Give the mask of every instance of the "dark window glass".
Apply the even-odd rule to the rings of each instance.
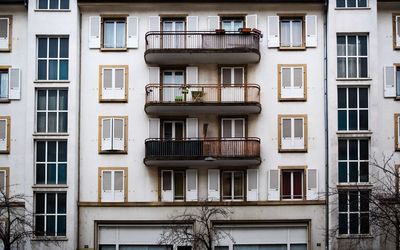
[[[38,57],[41,58],[47,58],[47,38],[38,38]]]
[[[56,173],[56,169],[57,165],[55,164],[48,164],[47,167],[47,184],[56,184],[57,178]]]
[[[66,213],[66,193],[58,193],[57,198],[57,205],[58,205],[57,209],[57,213]]]
[[[357,108],[358,98],[357,100],[357,95],[358,89],[356,88],[350,88],[348,89],[349,99],[349,108]]]
[[[348,140],[349,144],[349,159],[352,160],[357,160],[358,158],[358,140]]]
[[[363,234],[369,234],[369,213],[361,213],[360,216],[360,233]]]
[[[359,58],[359,77],[363,77],[364,78],[368,77],[368,63],[367,58]]]
[[[358,182],[358,163],[356,162],[350,162],[349,165],[349,182]]]
[[[338,129],[341,130],[347,130],[347,111],[343,110],[339,110],[338,113]]]
[[[339,152],[339,160],[346,160],[348,159],[347,152],[347,140],[339,140],[338,150]]]
[[[356,110],[351,110],[347,111],[349,112],[349,130],[358,130],[358,114]]]
[[[368,130],[368,111],[366,110],[360,110],[359,113],[360,111],[359,118],[359,130]]]
[[[39,162],[44,162],[46,159],[46,142],[44,141],[38,141],[37,144],[37,150],[36,161]]]
[[[47,161],[50,162],[56,162],[56,158],[57,142],[55,141],[48,141],[47,144],[48,142],[47,153]]]
[[[359,88],[359,107],[362,108],[368,108],[368,89],[366,88]]]
[[[348,232],[348,215],[346,214],[339,214],[339,234],[347,234]]]
[[[56,194],[54,193],[47,193],[47,204],[46,208],[47,214],[53,214],[55,213],[56,203]]]
[[[61,162],[66,162],[67,160],[67,141],[59,141],[58,144],[58,161]]]
[[[58,48],[58,43],[59,39],[57,38],[50,38],[49,41],[49,58],[57,58],[59,57],[58,52],[59,51]]]
[[[57,235],[60,236],[66,236],[66,216],[64,215],[62,215],[57,217]]]
[[[50,0],[50,9],[59,9],[58,4],[59,0]]]
[[[365,56],[369,55],[368,54],[367,47],[367,36],[358,36],[358,55]]]
[[[347,179],[347,163],[345,162],[340,162],[339,165],[339,182],[345,182],[349,181]]]
[[[360,211],[364,212],[369,211],[369,191],[360,191]]]
[[[367,162],[360,162],[360,182],[368,182],[369,180],[369,163]]]
[[[45,194],[43,193],[37,193],[36,196],[36,203],[35,210],[37,214],[43,214],[45,211]]]
[[[59,69],[59,78],[60,76],[59,80],[67,80],[68,78],[68,60],[60,60]]]
[[[67,176],[67,165],[65,164],[58,164],[58,184],[66,184]]]
[[[356,0],[347,0],[347,7],[356,7]]]
[[[45,216],[35,216],[35,234],[38,236],[44,236],[44,230],[45,232],[44,224],[44,220]]]
[[[36,183],[39,184],[45,184],[45,173],[46,171],[45,164],[37,164],[36,171]]]
[[[359,226],[359,215],[357,214],[350,214],[350,219],[349,223],[350,227],[350,234],[358,234],[359,232],[358,228]]]
[[[358,7],[367,7],[367,1],[369,0],[358,0]]]
[[[369,158],[369,141],[367,140],[360,140],[360,160],[368,160]]]
[[[48,0],[39,0],[39,3],[38,8],[41,9],[47,9],[48,7]]]
[[[47,78],[47,61],[45,60],[38,60],[38,80],[46,80]]]
[[[56,60],[49,60],[49,80],[57,80],[58,63],[58,61]]]
[[[339,88],[338,91],[338,108],[346,108],[347,106],[347,89],[345,88]]]
[[[60,0],[60,9],[69,9],[69,0]]]
[[[68,49],[69,44],[68,42],[68,38],[60,38],[60,58],[68,58],[69,54],[69,47]]]
[[[55,216],[53,215],[49,216],[46,216],[46,235],[49,236],[55,236]]]
[[[359,202],[358,197],[359,199],[358,192],[359,191],[349,191],[349,198],[350,212],[355,212],[359,211]]]
[[[347,202],[348,200],[347,195],[347,191],[340,191],[340,189],[338,193],[339,199],[339,212],[347,212],[348,210],[348,206]]]
[[[345,7],[345,0],[337,0],[336,3],[337,5],[335,6],[340,7]]]
[[[285,171],[283,172],[282,173],[282,192],[283,198],[290,198],[291,190],[291,172]]]

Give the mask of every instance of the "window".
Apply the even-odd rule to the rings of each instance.
[[[0,153],[9,153],[10,151],[10,116],[0,116]]]
[[[400,49],[400,14],[393,14],[393,43],[394,49]]]
[[[181,32],[185,31],[185,24],[186,24],[184,19],[166,19],[162,20],[162,32],[164,33],[162,36],[162,44],[163,48],[184,48],[185,46],[185,36],[181,35],[176,35],[177,32]]]
[[[221,28],[229,32],[236,32],[240,31],[240,29],[244,28],[244,19],[242,18],[235,18],[223,17],[221,21]]]
[[[368,35],[337,35],[337,77],[346,79],[347,78],[368,78]]]
[[[392,97],[398,99],[400,98],[400,64],[394,64],[396,65],[384,66],[384,97],[387,97],[391,98]]]
[[[282,181],[281,179],[282,185],[282,189],[281,198],[284,199],[296,200],[297,199],[304,199],[304,170],[283,170],[281,171]]]
[[[11,49],[11,44],[12,38],[11,40],[12,22],[12,17],[10,16],[0,16],[0,51],[10,51]]]
[[[400,113],[398,113],[394,115],[395,121],[394,125],[395,127],[395,149],[398,151],[400,151]]]
[[[8,66],[2,67],[0,65],[0,101],[3,101],[16,100],[20,99],[20,94],[21,76],[21,72],[19,68],[9,68]]]
[[[338,88],[338,131],[355,131],[368,130],[368,88]]]
[[[221,82],[223,86],[243,86],[243,85],[245,81],[244,76],[245,68],[243,67],[221,67]]]
[[[35,160],[36,172],[36,184],[67,184],[67,141],[36,141],[36,156]]]
[[[99,152],[103,153],[107,152],[112,153],[127,153],[127,116],[117,116],[115,117],[99,117],[100,129],[99,134],[100,138],[99,139]]]
[[[198,201],[198,196],[197,192],[198,188],[197,169],[188,169],[186,170],[161,170],[161,201]]]
[[[126,48],[126,18],[123,18],[119,19],[103,19],[103,47],[106,48]]]
[[[336,7],[339,8],[359,8],[368,7],[368,0],[336,0]]]
[[[340,139],[338,142],[338,150],[339,158],[338,162],[339,174],[339,183],[350,183],[369,182],[369,139]]]
[[[339,198],[339,234],[369,234],[369,201],[370,191],[366,190],[359,191],[357,190],[339,190],[338,194]]]
[[[3,168],[5,167],[1,168],[0,169],[0,192],[2,193],[1,196],[6,196],[6,198],[9,194],[9,168]]]
[[[278,97],[279,101],[292,100],[306,100],[306,91],[307,85],[306,80],[307,70],[307,66],[303,64],[304,65],[278,65]]]
[[[289,152],[293,151],[302,152],[307,152],[307,115],[279,115],[279,152]]]
[[[126,202],[128,198],[127,195],[127,184],[128,168],[99,168],[99,179],[100,179],[99,183],[101,183],[99,189],[99,201],[104,202]]]
[[[34,194],[35,196],[35,232],[36,236],[66,236],[66,210],[67,206],[66,199],[67,196],[65,192],[38,192]]]
[[[229,200],[236,201],[234,200],[243,201],[244,199],[244,172],[242,171],[222,171],[222,199],[225,200]]]
[[[182,86],[185,84],[185,72],[182,68],[182,70],[172,70],[166,69],[162,71],[162,83],[163,87],[162,96],[164,102],[180,102],[184,101],[184,95]]]
[[[37,7],[38,9],[51,10],[62,10],[69,9],[69,0],[37,0]]]
[[[116,244],[100,244],[99,247],[100,250],[144,250],[173,250],[173,248],[172,246],[168,246],[162,245],[164,246],[150,245],[128,245],[118,244],[118,249]],[[182,249],[178,247],[177,250],[181,250]]]
[[[224,118],[221,120],[222,124],[221,129],[222,127],[221,135],[222,133],[222,138],[226,139],[227,138],[243,138],[246,136],[245,133],[245,119],[243,118]]]
[[[9,96],[9,89],[8,91],[9,83],[9,73],[8,69],[1,69],[0,72],[0,100],[8,100]]]
[[[118,65],[99,65],[100,71],[100,85],[99,92],[100,96],[99,100],[103,102],[108,101],[127,101],[128,95],[128,66],[126,65],[116,66]]]
[[[280,46],[283,47],[303,47],[304,45],[303,23],[303,17],[289,18],[282,17],[280,20]]]
[[[68,37],[38,37],[37,41],[38,45],[37,53],[37,80],[46,80],[53,81],[64,80],[68,80],[69,66],[68,67],[69,47],[69,41]]]
[[[56,89],[39,89],[35,92],[37,92],[36,117],[36,132],[41,133],[66,133],[68,130],[68,90]]]
[[[185,122],[183,121],[163,121],[163,138],[166,139],[182,140],[185,136],[184,134],[184,130],[185,126],[184,127]]]

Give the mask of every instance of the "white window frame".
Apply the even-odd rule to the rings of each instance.
[[[8,154],[10,151],[10,126],[11,120],[10,116],[0,116],[0,121],[5,121],[5,128],[4,134],[5,132],[5,137],[4,139],[0,139],[0,154],[3,153],[4,153]]]
[[[400,151],[400,113],[397,113],[394,115],[395,119],[395,149],[396,151]]]
[[[11,49],[11,45],[12,37],[11,39],[12,34],[11,30],[12,26],[12,17],[10,16],[0,16],[0,19],[4,19],[7,20],[7,25],[6,38],[4,39],[0,38],[0,47],[1,45],[0,51],[10,51]]]
[[[47,227],[47,217],[50,216],[55,216],[55,225],[54,223],[55,229],[55,237],[66,237],[66,235],[58,235],[57,229],[58,227],[57,223],[58,223],[57,217],[61,216],[65,216],[66,217],[65,230],[67,234],[67,230],[68,220],[67,215],[68,201],[67,192],[35,192],[35,208],[36,206],[37,198],[37,194],[40,193],[45,195],[44,198],[44,213],[39,214],[35,212],[35,229],[37,224],[36,219],[37,216],[44,216],[44,234],[46,237]],[[48,194],[55,194],[55,213],[51,214],[47,213],[47,198]],[[67,212],[63,213],[58,213],[58,195],[60,194],[65,194],[66,200],[65,205],[66,203],[65,211]]]
[[[99,151],[102,152],[119,152],[126,153],[127,151],[127,131],[126,127],[128,122],[126,116],[101,116],[99,117],[100,121],[100,130],[101,128],[100,135],[100,139],[99,137],[100,142],[100,146]],[[114,128],[115,120],[122,120],[123,122],[123,126],[122,130],[123,136],[122,141],[124,148],[125,149],[121,150],[117,149],[114,145]],[[111,140],[110,144],[110,149],[103,149],[103,144],[104,132],[103,121],[107,119],[111,120],[110,121],[110,140]]]
[[[281,32],[282,28],[281,26],[282,22],[289,22],[290,26],[290,41],[289,46],[287,45],[283,45],[282,42],[282,35],[280,32],[280,39],[279,43],[281,48],[299,48],[304,47],[305,42],[304,33],[304,18],[302,17],[295,18],[293,17],[280,17],[279,24],[279,28]],[[299,46],[297,45],[293,45],[293,36],[294,38],[293,31],[293,22],[298,22],[300,21],[301,32],[301,36],[300,38],[301,42]]]
[[[127,48],[127,19],[125,18],[116,19],[110,18],[103,18],[102,20],[103,30],[102,28],[103,33],[102,40],[102,48],[107,49],[123,49]],[[106,23],[113,23],[114,29],[113,42],[113,46],[111,47],[105,47],[105,38],[106,30],[105,32]],[[117,23],[119,23],[120,22],[125,24],[124,34],[125,32],[124,46],[120,47],[117,47]]]
[[[8,167],[6,168],[0,168],[0,173],[2,172],[4,176],[3,182],[4,184],[3,188],[2,186],[0,186],[0,190],[2,190],[3,194],[4,195],[8,197],[9,193],[9,169]]]
[[[359,7],[358,5],[358,1],[357,0],[355,1],[356,5],[355,7],[350,7],[346,6],[348,5],[348,0],[344,0],[345,2],[345,6],[343,7],[338,7],[336,3],[336,8],[339,9],[355,8],[368,8],[369,6],[369,0],[365,0],[366,2],[366,6]]]
[[[337,59],[342,58],[346,59],[346,76],[344,77],[339,77],[339,64],[337,61],[337,74],[336,74],[338,79],[367,79],[369,76],[370,72],[369,65],[370,67],[369,58],[369,35],[367,34],[346,34],[338,33],[336,37],[343,36],[345,37],[345,55],[340,57],[337,53]],[[356,50],[356,55],[349,56],[348,53],[348,37],[350,36],[355,36],[356,38],[356,45],[355,52]],[[362,55],[359,55],[359,45],[358,40],[360,36],[365,36],[366,38],[367,54],[366,56]],[[359,67],[360,64],[358,60],[362,58],[366,58],[367,60],[367,75],[366,77],[362,77],[360,76]],[[355,58],[356,60],[356,77],[349,77],[349,58]]]
[[[69,61],[69,57],[71,53],[69,45],[70,45],[70,40],[68,36],[37,36],[36,39],[36,80],[38,81],[53,82],[62,81],[60,82],[69,81],[70,68]],[[52,58],[49,56],[50,52],[50,45],[49,40],[56,38],[58,41],[58,46],[57,57]],[[50,67],[49,64],[50,60],[56,60],[57,62],[57,79],[49,79],[49,71]],[[46,57],[39,57],[39,39],[46,39],[47,41],[47,53]],[[68,57],[60,57],[61,48],[60,47],[60,39],[68,39]],[[67,75],[67,79],[60,79],[60,61],[64,61],[66,60],[67,62],[67,69],[68,73]],[[39,61],[43,61],[42,60],[46,61],[46,79],[39,79]]]
[[[279,117],[280,143],[279,147],[280,151],[280,152],[291,151],[307,151],[307,116],[305,115],[280,115]],[[302,120],[302,126],[303,130],[302,133],[302,137],[296,137],[295,134],[295,120]],[[290,120],[291,126],[291,128],[290,137],[284,137],[284,129],[283,124],[284,124],[283,120]]]
[[[239,32],[239,30],[235,30],[233,29],[235,25],[235,22],[239,22],[240,21],[242,25],[242,29],[243,28],[245,27],[245,23],[243,18],[222,18],[221,23],[221,27],[222,29],[224,27],[224,23],[229,23],[230,27],[230,28],[225,30],[225,31],[232,32]]]
[[[165,192],[164,188],[163,190],[164,183],[164,179],[163,174],[166,172],[170,172],[171,174],[171,190],[166,190],[171,192],[172,197],[163,197],[163,194],[161,194],[161,197],[162,201],[167,201],[171,198],[173,198],[169,201],[178,202],[182,202],[186,201],[187,196],[186,191],[187,193],[186,186],[186,171],[184,170],[161,170],[160,174],[161,184],[161,193]],[[175,193],[175,174],[179,172],[179,173],[183,173],[183,181],[182,185],[183,191],[183,197],[177,197]]]
[[[306,98],[306,91],[307,79],[306,77],[307,67],[304,63],[304,65],[291,65],[287,64],[285,65],[279,65],[278,64],[280,77],[279,78],[280,80],[278,84],[279,84],[280,93],[279,94],[279,100],[305,100]],[[295,69],[301,69],[302,71],[302,82],[301,87],[296,87],[295,84],[294,77],[294,73]],[[290,69],[290,86],[288,87],[284,87],[283,83],[284,77],[283,71],[286,69]]]
[[[341,139],[340,140],[346,141],[347,147],[347,159],[345,160],[340,160],[338,154],[338,182],[341,183],[349,183],[364,184],[368,184],[370,179],[368,175],[368,182],[361,182],[360,179],[361,177],[360,172],[360,166],[362,162],[367,163],[368,169],[368,173],[370,172],[369,165],[369,159],[367,160],[361,160],[360,153],[361,155],[360,145],[360,141],[363,140],[368,140],[366,139],[351,139],[352,140],[357,140],[357,147],[358,155],[356,160],[350,160],[350,146],[349,148],[350,139]],[[339,167],[340,163],[346,163],[347,165],[347,182],[339,182]],[[350,163],[353,163],[357,163],[357,167],[358,175],[357,182],[350,182]],[[368,142],[368,149],[370,153],[370,142]],[[338,150],[339,148],[339,142],[338,144]]]
[[[61,1],[63,0],[57,0],[58,4],[58,8],[52,9],[50,7],[50,0],[46,0],[47,2],[47,8],[39,8],[39,1],[41,0],[35,0],[37,1],[36,8],[38,10],[50,10],[48,11],[57,10],[68,10],[70,9],[71,1],[72,0],[68,0],[68,8],[64,9],[65,8],[61,9]]]
[[[118,168],[112,169],[114,168],[105,168],[100,170],[101,185],[100,189],[101,193],[101,202],[125,202],[126,200],[125,194],[126,184],[125,176],[127,175],[126,171],[128,171],[126,169]],[[115,187],[115,173],[117,172],[122,172],[122,190],[116,190]],[[104,173],[108,171],[111,175],[111,181],[110,185],[111,189],[109,190],[105,190],[104,187]]]
[[[339,192],[346,192],[347,198],[347,211],[340,211],[338,207],[338,214],[347,214],[347,232],[346,234],[338,234],[341,235],[364,235],[360,233],[361,229],[361,225],[360,221],[361,217],[361,214],[368,214],[370,220],[370,212],[362,211],[361,210],[361,197],[360,192],[366,191],[370,191],[367,189],[363,190],[363,189],[354,190],[350,189],[341,189],[343,190],[339,190]],[[357,214],[358,218],[358,233],[356,234],[351,234],[350,231],[350,223],[351,225],[350,219],[350,215],[353,214]],[[358,194],[358,211],[350,211],[350,192],[357,192]],[[340,201],[338,197],[338,206],[340,206],[339,203]],[[369,222],[369,232],[370,230],[371,225]],[[339,221],[339,217],[338,215],[338,219]],[[339,229],[338,232],[339,233]]]
[[[221,196],[223,201],[244,201],[245,199],[245,191],[246,193],[245,181],[246,175],[244,171],[238,170],[230,170],[228,171],[221,171],[221,189]],[[234,174],[236,173],[240,173],[242,176],[242,184],[241,182],[242,189],[242,193],[243,191],[242,197],[238,198],[235,198],[235,183]],[[227,198],[228,197],[224,197],[224,180],[223,176],[227,173],[229,173],[231,176],[231,197]]]
[[[10,89],[9,83],[10,79],[9,79],[10,77],[9,68],[0,68],[0,73],[3,74],[7,74],[7,79],[4,84],[2,81],[1,80],[1,76],[0,79],[0,90],[2,85],[3,84],[7,85],[6,86],[6,90],[5,97],[2,98],[0,95],[0,100],[9,100],[10,98],[10,93],[9,95],[10,90],[9,87]]]
[[[305,171],[301,169],[283,169],[280,171],[281,177],[281,184],[282,186],[280,195],[282,200],[304,200],[305,198],[305,191],[304,193],[305,185]],[[301,194],[302,198],[294,198],[294,175],[293,177],[294,172],[300,172],[301,174]],[[283,187],[284,183],[283,174],[285,172],[290,172],[290,179],[291,177],[290,184],[291,189],[290,192],[290,197],[283,197]]]
[[[67,161],[59,161],[59,142],[66,142],[67,144],[67,160],[68,158],[68,145],[67,141],[63,140],[36,140],[35,143],[35,184],[38,185],[67,185],[68,167]],[[51,162],[47,160],[48,154],[48,142],[51,142],[49,141],[56,142],[56,160],[55,162]],[[48,183],[47,175],[48,173],[48,165],[50,164],[55,164],[56,166],[56,183]],[[45,160],[43,161],[38,161],[37,158],[38,142],[44,142],[45,144]],[[66,183],[58,183],[59,179],[59,164],[65,164],[66,168]],[[45,169],[44,182],[45,183],[37,183],[37,176],[38,172],[37,167],[38,169],[38,164],[43,164]]]
[[[221,67],[220,73],[221,75],[221,85],[224,86],[243,86],[245,83],[245,67]],[[242,84],[238,85],[239,84],[235,84],[235,69],[241,69],[242,71]],[[230,70],[231,72],[231,83],[225,84],[224,85],[224,80],[223,71],[225,70]]]
[[[35,111],[35,115],[36,119],[35,122],[35,129],[36,133],[67,133],[68,131],[68,112],[69,100],[67,100],[67,110],[60,110],[60,91],[67,91],[67,97],[68,99],[69,93],[67,89],[43,89],[39,88],[37,89],[36,90],[36,96]],[[49,110],[48,107],[49,98],[49,94],[48,94],[50,90],[56,90],[57,92],[57,97],[56,110]],[[48,121],[49,123],[48,114],[50,113],[56,113],[56,118],[57,116],[56,123],[56,131],[54,132],[49,132],[48,129]],[[40,91],[46,91],[46,109],[42,110],[38,110],[38,97],[39,99],[38,92]],[[62,113],[67,113],[67,126],[66,131],[60,132],[59,129],[59,114]],[[46,127],[45,131],[38,131],[38,126],[37,128],[38,122],[38,113],[45,113],[46,115],[46,120],[45,118],[46,123]]]
[[[368,131],[369,127],[365,130],[361,130],[360,127],[360,111],[369,111],[369,89],[368,88],[360,87],[345,87],[343,88],[338,88],[338,90],[341,89],[345,89],[346,91],[346,106],[345,108],[341,108],[337,107],[338,111],[346,111],[346,117],[347,121],[346,125],[346,129],[342,130],[339,130],[339,127],[338,129],[339,131]],[[355,108],[349,108],[349,88],[353,88],[357,89],[357,107]],[[350,120],[349,119],[349,115],[350,111],[357,111],[357,130],[350,130],[349,128],[349,124]],[[360,89],[367,89],[368,107],[364,108],[360,108]],[[369,112],[368,113],[368,126],[369,124]],[[339,114],[338,116],[338,121],[339,119]]]
[[[172,125],[172,135],[171,140],[176,140],[176,128],[175,124],[182,124],[182,139],[185,138],[186,138],[186,126],[185,121],[167,120],[163,121],[162,122],[162,138],[165,138],[165,124],[167,123],[171,123]]]
[[[101,77],[101,84],[100,101],[127,101],[127,97],[126,93],[128,80],[128,66],[126,65],[100,65]],[[122,88],[116,88],[116,70],[123,70],[123,77]],[[111,85],[112,85],[110,89],[106,89],[104,84],[105,82],[105,78],[104,80],[105,74],[105,70],[111,70]]]
[[[246,137],[246,119],[244,118],[222,118],[221,121],[221,139],[229,140],[230,139],[241,139]],[[230,121],[231,125],[231,137],[224,137],[224,125],[223,127],[224,121]],[[236,126],[236,121],[242,121],[243,123],[242,129],[243,133],[243,137],[237,137],[235,136]]]

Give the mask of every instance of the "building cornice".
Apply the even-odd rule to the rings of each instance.
[[[200,3],[198,4],[205,3],[242,3],[246,4],[251,3],[280,3],[278,4],[285,3],[317,3],[324,4],[326,0],[182,0],[128,0],[78,0],[78,4],[87,4],[110,3],[116,4],[127,3],[184,3]]]

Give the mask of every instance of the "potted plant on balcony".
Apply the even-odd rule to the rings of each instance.
[[[216,34],[225,34],[225,29],[215,29]]]
[[[175,102],[182,102],[183,100],[183,96],[175,96]]]
[[[250,34],[251,32],[251,28],[241,28],[239,29],[240,33],[245,34]]]

